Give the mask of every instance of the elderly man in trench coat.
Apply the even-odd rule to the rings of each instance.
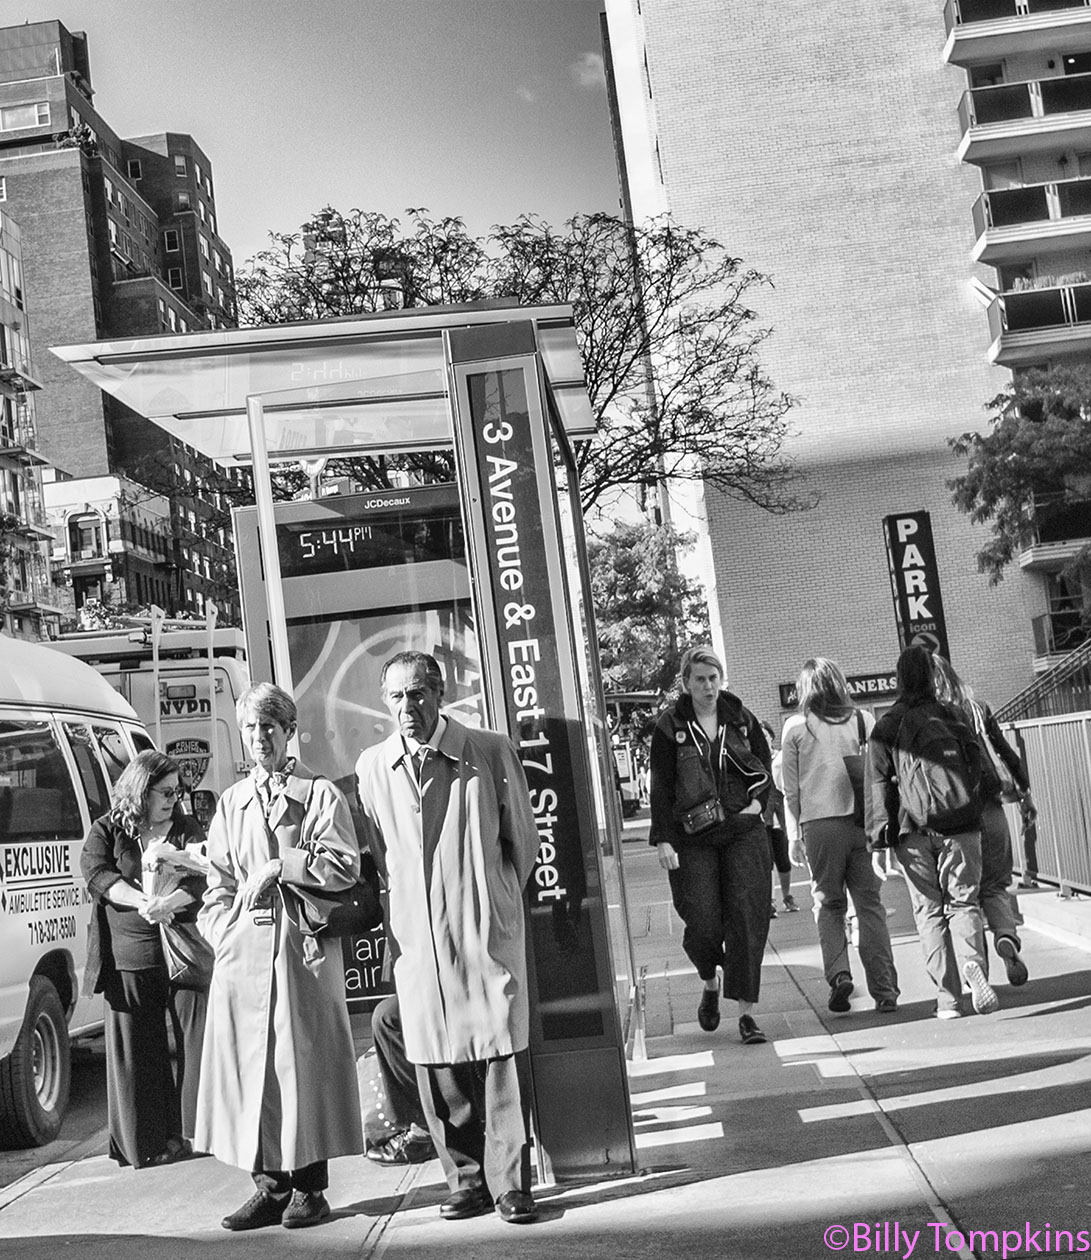
[[[387,661],[382,672],[383,699],[399,727],[385,742],[364,751],[357,764],[358,789],[371,847],[388,887],[390,944],[408,1058],[416,1065],[422,1107],[452,1193],[439,1209],[445,1219],[461,1219],[496,1210],[506,1222],[523,1223],[537,1217],[530,1189],[527,1058],[529,1032],[523,890],[534,866],[538,837],[525,777],[513,743],[500,733],[468,727],[440,713],[444,681],[433,656],[405,651]]]
[[[201,1070],[195,1145],[223,1161],[252,1172],[256,1194],[221,1223],[228,1230],[246,1230],[279,1224],[291,1229],[316,1224],[331,1213],[325,1198],[328,1159],[364,1151],[353,1042],[346,1009],[341,943],[302,932],[296,888],[337,892],[352,887],[359,872],[359,852],[347,802],[337,788],[288,755],[288,741],[296,726],[295,702],[281,689],[264,682],[244,692],[237,705],[239,724],[256,765],[251,775],[224,792],[208,834],[209,878],[198,925],[216,952]]]

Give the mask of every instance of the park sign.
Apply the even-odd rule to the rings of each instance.
[[[891,585],[900,644],[903,649],[909,646],[923,646],[950,659],[937,562],[929,514],[924,511],[887,516],[883,521]]]

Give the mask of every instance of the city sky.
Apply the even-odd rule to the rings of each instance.
[[[96,107],[121,137],[167,130],[192,134],[213,162],[220,232],[240,264],[266,245],[269,230],[291,231],[324,204],[399,214],[409,207],[426,207],[435,215],[461,215],[474,232],[534,212],[558,226],[574,213],[618,209],[617,184],[601,66],[598,0],[308,0],[25,0],[0,0],[0,25],[58,19],[70,30],[87,32]]]

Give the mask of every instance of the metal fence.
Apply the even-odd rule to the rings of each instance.
[[[1017,805],[1006,807],[1012,837],[1015,868],[1024,878],[1058,885],[1063,893],[1077,891],[1091,894],[1091,711],[1032,719],[1005,724],[1005,732],[1022,753],[1026,763],[1037,813],[1035,821],[1025,825]]]

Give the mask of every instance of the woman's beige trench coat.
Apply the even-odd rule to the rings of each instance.
[[[400,733],[363,753],[357,763],[358,787],[371,847],[389,890],[389,935],[408,1059],[417,1064],[445,1064],[502,1057],[527,1048],[529,1031],[523,889],[533,869],[539,839],[522,766],[510,739],[495,732],[469,728],[449,717],[433,759],[422,803]]]
[[[273,925],[256,924],[254,912],[242,908],[239,892],[247,876],[276,855],[283,860],[281,882],[336,891],[351,887],[359,873],[359,852],[347,804],[338,790],[297,763],[282,792],[274,797],[268,822],[277,839],[270,840],[253,776],[225,791],[207,836],[211,871],[198,925],[215,950],[215,967],[209,996],[194,1145],[241,1169],[290,1170],[364,1149],[353,1045],[347,1013],[340,939],[317,942],[321,957],[308,962],[292,896],[276,888]]]

